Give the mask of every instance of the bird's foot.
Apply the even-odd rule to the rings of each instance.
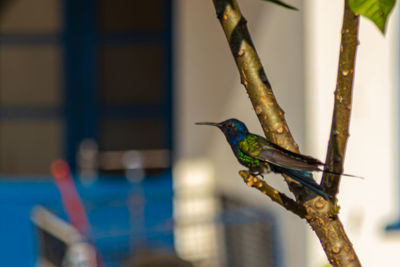
[[[264,181],[264,177],[261,172],[252,172],[251,174],[256,177],[259,178],[263,179]]]
[[[272,170],[269,164],[268,163],[265,167],[264,172],[268,174],[268,173],[272,172]]]

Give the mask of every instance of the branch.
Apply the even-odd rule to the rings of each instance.
[[[265,73],[252,41],[246,25],[247,23],[246,19],[243,17],[235,0],[213,0],[216,10],[218,18],[222,26],[227,38],[234,58],[240,73],[241,78],[241,82],[246,88],[251,101],[265,133],[267,137],[279,145],[289,147],[293,150],[298,151],[298,146],[294,141],[290,133],[284,117],[284,112],[279,106],[271,89],[271,86]]]
[[[352,12],[348,4],[348,0],[345,0],[345,6],[342,29],[340,52],[337,80],[335,94],[335,101],[330,136],[326,161],[325,170],[332,171],[338,173],[342,173],[345,154],[346,145],[349,134],[348,133],[350,118],[352,98],[352,94],[354,71],[356,50],[358,43],[358,31],[359,17]],[[324,173],[321,183],[321,185],[326,193],[331,196],[335,196],[338,192],[338,188],[340,181],[340,176],[328,173]]]
[[[257,54],[246,25],[246,21],[241,14],[236,0],[213,0],[217,14],[230,46],[234,58],[240,73],[242,83],[246,88],[253,106],[267,138],[271,141],[294,152],[298,152],[298,147],[291,135],[285,120],[283,111],[279,106],[272,92],[271,87]],[[353,248],[337,215],[337,205],[331,201],[320,201],[321,198],[317,197],[299,204],[303,205],[307,213],[305,217],[319,238],[330,263],[334,266],[352,266],[357,267],[361,265]],[[354,66],[354,54],[351,58],[351,53],[347,54],[347,43],[352,42],[345,42],[346,46],[341,50],[341,57],[347,60],[342,60],[339,69],[343,78],[339,79],[336,94],[336,99],[341,105],[335,106],[335,110],[339,110],[343,107],[350,109],[350,102],[343,103],[346,93],[350,95],[347,99],[351,101],[351,92],[351,87],[339,86],[342,82],[347,80],[349,76],[353,77],[353,67],[345,68],[351,60]],[[355,14],[349,13],[346,2],[344,23],[343,40],[351,39],[352,34],[347,34],[354,30],[353,24],[347,26],[347,21]],[[290,189],[299,201],[309,194],[303,190],[296,190],[294,183],[288,183]],[[345,142],[347,135],[345,139],[336,139],[338,145],[332,145],[335,149],[343,146],[340,161],[343,161]],[[337,131],[341,131],[340,116],[335,115],[335,130],[333,136],[337,136]],[[268,195],[275,201],[279,202],[278,194],[283,202],[282,195],[275,193],[269,186],[265,188],[271,191]],[[330,189],[330,182],[324,175],[324,187]],[[339,114],[335,111],[334,114]],[[348,114],[347,123],[349,119]]]
[[[264,181],[250,174],[250,172],[242,170],[239,173],[243,179],[246,184],[251,187],[255,188],[271,198],[271,200],[279,204],[288,210],[299,216],[301,218],[305,218],[307,213],[303,205],[300,204],[295,201],[271,186]]]
[[[334,267],[361,267],[361,264],[351,243],[345,232],[344,228],[338,216],[338,208],[336,204],[331,202],[331,201],[318,204],[316,200],[312,206],[307,205],[306,209],[308,213],[306,219],[318,237],[329,261]]]
[[[294,152],[299,152],[298,146],[294,140],[290,132],[284,116],[284,112],[278,104],[272,91],[271,87],[253,43],[246,25],[247,21],[242,15],[236,0],[213,0],[217,15],[229,43],[230,48],[240,73],[241,82],[246,88],[250,99],[266,136],[270,141]],[[294,193],[297,199],[305,199],[309,192],[305,190],[298,190],[297,184],[291,182],[290,177],[285,176],[287,182],[290,190]]]

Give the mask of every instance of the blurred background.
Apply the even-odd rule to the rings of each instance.
[[[243,87],[211,1],[179,0],[132,1],[126,0],[1,0],[0,5],[0,215],[0,257],[2,266],[309,266],[325,266],[327,261],[317,238],[305,223],[244,184],[237,172],[242,168],[235,160],[221,133],[215,129],[193,125],[198,121],[220,121],[234,117],[244,121],[252,132],[263,134]],[[352,118],[345,167],[345,172],[363,176],[364,180],[343,178],[339,195],[343,223],[364,266],[398,266],[398,252],[400,248],[399,222],[398,129],[398,14],[397,5],[389,20],[386,35],[382,36],[372,23],[361,18]],[[285,113],[290,129],[302,152],[324,161],[329,134],[338,57],[343,6],[339,1],[320,0],[290,2],[301,10],[294,12],[257,0],[246,0],[239,3],[277,98]],[[282,177],[271,174],[266,177],[271,184],[290,195]]]

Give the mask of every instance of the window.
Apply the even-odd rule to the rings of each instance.
[[[0,93],[0,172],[1,176],[20,175],[39,175],[48,174],[49,165],[54,158],[63,157],[67,159],[73,170],[77,170],[77,155],[80,144],[87,139],[96,140],[100,152],[138,150],[158,150],[167,155],[172,148],[171,21],[171,0],[141,1],[117,0],[86,1],[70,0],[16,0],[3,2],[0,6]]]

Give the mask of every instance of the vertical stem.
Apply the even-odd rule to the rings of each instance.
[[[343,166],[347,141],[349,136],[348,132],[350,120],[354,71],[356,50],[358,45],[358,34],[359,16],[353,13],[348,4],[348,0],[345,0],[345,4],[341,38],[340,52],[335,97],[334,109],[327,155],[325,169],[339,173],[343,172]],[[324,173],[321,183],[324,190],[328,195],[335,196],[338,192],[338,188],[340,181],[340,176],[328,173]]]

